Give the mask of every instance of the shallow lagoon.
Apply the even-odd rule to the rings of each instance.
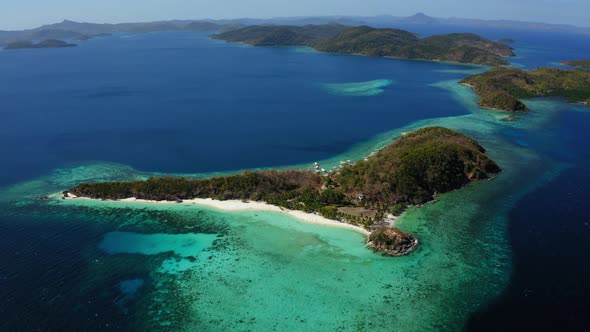
[[[366,82],[344,83],[336,83],[324,84],[324,88],[329,92],[335,95],[346,96],[354,96],[358,97],[363,96],[374,96],[383,93],[385,88],[393,84],[393,81],[389,80],[375,80]]]

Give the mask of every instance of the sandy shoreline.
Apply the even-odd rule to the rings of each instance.
[[[107,200],[111,202],[119,202],[151,204],[181,204],[186,205],[189,204],[217,209],[217,210],[237,212],[240,211],[262,211],[279,212],[287,214],[302,222],[306,223],[347,229],[355,231],[367,236],[371,233],[362,227],[330,219],[325,218],[317,214],[307,213],[302,211],[283,209],[277,206],[261,202],[256,202],[250,201],[246,202],[239,200],[228,200],[224,201],[209,199],[202,199],[198,198],[194,199],[184,200],[180,203],[172,201],[156,201],[131,198],[117,200]],[[79,197],[69,193],[66,199],[85,200],[92,200],[91,198]]]

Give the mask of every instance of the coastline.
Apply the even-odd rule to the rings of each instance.
[[[326,51],[320,50],[313,46],[307,45],[257,45],[244,41],[232,41],[215,37],[215,34],[209,36],[209,38],[213,40],[218,40],[230,44],[239,44],[251,47],[271,47],[282,48],[301,47],[305,47],[320,53],[338,55],[344,55],[365,57],[389,59],[400,60],[404,60],[426,62],[455,65],[476,68],[488,69],[496,66],[494,65],[490,65],[467,62],[463,62],[446,60],[437,59],[402,57],[386,55],[371,55],[354,52],[351,53]],[[498,55],[505,59],[510,59],[516,57],[516,55],[510,56]],[[510,64],[506,64],[502,66],[507,66]]]
[[[281,208],[277,206],[262,202],[231,200],[222,201],[209,198],[205,199],[199,198],[184,200],[181,203],[173,201],[158,201],[139,199],[133,197],[119,200],[106,200],[110,202],[153,204],[177,204],[192,205],[211,208],[219,210],[232,212],[247,211],[278,212],[287,214],[301,222],[311,224],[347,229],[363,234],[368,238],[370,232],[363,227],[326,218],[319,215],[296,210],[290,210]],[[62,197],[67,200],[98,200],[85,197],[78,197],[68,192],[68,195]]]
[[[354,56],[386,59],[401,60],[424,62],[462,66],[476,68],[480,68],[485,69],[495,67],[491,65],[480,64],[465,62],[460,62],[444,60],[435,59],[419,58],[399,57],[393,56],[387,56],[371,55],[359,53],[352,53],[336,52],[324,51],[314,48],[316,47],[305,45],[254,45],[247,42],[241,41],[228,41],[223,39],[219,39],[211,37],[211,39],[218,40],[231,44],[239,44],[250,47],[272,47],[281,48],[304,47],[309,48],[319,53],[330,54],[335,55]],[[504,58],[514,58],[511,56],[501,56]]]
[[[523,114],[529,112],[521,111],[510,110],[504,109],[500,109],[483,105],[478,102],[478,106],[482,109],[498,112],[511,113],[513,114],[509,116],[513,116],[516,114]],[[475,86],[472,85],[467,83],[461,82],[459,83],[461,85],[469,87],[473,92],[474,93],[479,96],[475,90]]]

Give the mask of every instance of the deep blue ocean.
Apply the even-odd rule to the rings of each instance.
[[[12,161],[3,165],[7,170],[0,175],[0,183],[4,184],[25,179],[74,162],[93,160],[118,162],[147,171],[178,172],[205,172],[308,163],[334,155],[377,134],[420,119],[458,114],[462,110],[448,101],[443,90],[426,87],[430,83],[461,77],[457,74],[433,73],[433,70],[464,69],[459,66],[311,53],[304,49],[254,48],[227,44],[210,40],[205,34],[156,33],[91,40],[74,49],[28,50],[0,53],[0,79],[3,120],[0,125],[2,155],[12,155]],[[346,98],[328,93],[322,88],[323,84],[362,82],[380,79],[394,81],[381,96]],[[430,98],[422,98],[425,90]]]
[[[559,135],[556,139],[563,140],[569,151],[546,151],[547,154],[558,155],[564,160],[570,163],[570,167],[549,183],[528,195],[516,205],[510,215],[509,234],[513,252],[513,274],[510,285],[503,295],[491,303],[489,307],[473,316],[468,325],[469,329],[475,331],[497,331],[516,330],[539,331],[586,331],[590,329],[590,318],[587,314],[588,302],[590,291],[587,281],[590,276],[590,262],[586,256],[590,249],[590,209],[588,189],[590,185],[590,153],[585,142],[589,139],[590,112],[585,113],[561,113],[554,125],[558,129]]]
[[[112,162],[148,172],[177,173],[219,172],[310,163],[337,155],[377,135],[424,119],[464,115],[468,111],[446,91],[429,84],[463,78],[472,67],[438,63],[323,54],[304,48],[257,48],[211,40],[203,33],[164,32],[136,35],[118,35],[81,42],[77,48],[37,50],[0,51],[0,188],[47,176],[54,170],[96,162]],[[569,166],[554,179],[527,195],[511,210],[509,236],[513,254],[513,273],[507,290],[476,311],[466,328],[470,330],[590,330],[587,307],[590,296],[590,261],[586,256],[590,248],[590,154],[586,143],[590,138],[590,111],[561,113],[550,126],[560,144],[535,143],[535,137],[520,137],[518,132],[505,132],[507,138],[526,141],[542,154]],[[121,276],[102,271],[91,285],[80,285],[89,258],[97,255],[84,244],[98,241],[105,233],[117,229],[116,215],[86,216],[82,213],[59,215],[50,207],[29,212],[26,206],[1,205],[0,222],[0,330],[126,330],[134,309],[120,310],[106,289],[112,289],[122,277],[133,280],[154,267],[149,260],[136,265],[133,274]],[[590,57],[590,36],[556,33],[468,28],[491,39],[513,38],[517,55],[513,65],[528,69],[544,66],[558,66],[558,61]],[[388,82],[369,95],[342,96],[329,86],[377,81]],[[407,26],[409,30],[425,35],[467,30],[463,28]],[[107,222],[88,222],[99,217]],[[120,266],[130,263],[122,258]]]

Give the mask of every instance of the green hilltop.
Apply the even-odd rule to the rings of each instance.
[[[570,102],[577,102],[590,103],[590,72],[586,70],[567,70],[552,68],[540,68],[529,71],[513,68],[495,68],[484,73],[471,76],[463,80],[462,83],[471,86],[480,97],[479,103],[482,107],[513,112],[525,112],[529,110],[519,99],[523,98],[546,97],[564,97]]]

